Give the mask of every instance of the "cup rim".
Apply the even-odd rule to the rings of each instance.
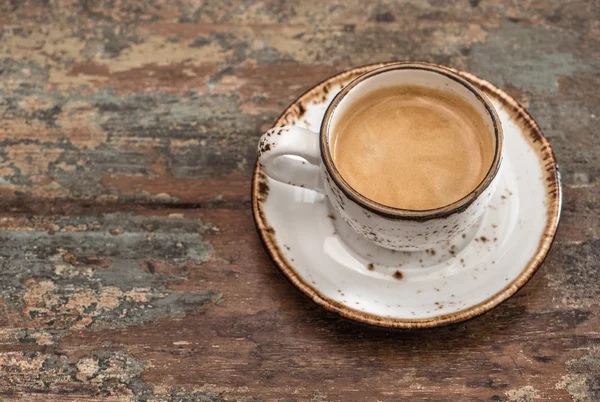
[[[353,80],[338,93],[328,107],[323,118],[320,129],[320,148],[321,156],[328,174],[339,188],[343,191],[346,196],[359,205],[376,214],[391,219],[397,219],[421,221],[446,217],[453,214],[464,210],[476,200],[490,185],[498,173],[502,155],[503,133],[499,118],[495,109],[487,97],[466,79],[460,76],[447,67],[431,63],[415,62],[396,62],[375,69],[361,75]],[[491,119],[494,131],[495,141],[494,157],[488,171],[482,180],[475,188],[460,199],[450,204],[438,208],[423,210],[414,210],[391,207],[372,200],[361,194],[349,185],[339,172],[334,164],[329,145],[329,138],[328,134],[331,128],[332,118],[342,99],[354,88],[360,83],[374,76],[394,70],[405,70],[424,70],[442,75],[459,83],[471,92],[484,107]]]

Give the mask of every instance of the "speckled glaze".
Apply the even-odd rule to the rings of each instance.
[[[483,213],[495,190],[497,174],[501,166],[503,143],[502,127],[494,107],[479,90],[466,80],[445,67],[421,63],[393,63],[370,71],[357,78],[339,92],[328,105],[321,123],[319,133],[294,125],[276,127],[266,132],[260,139],[258,148],[259,162],[266,175],[280,182],[310,189],[325,194],[331,202],[335,215],[343,220],[357,233],[378,246],[401,251],[413,251],[429,249],[449,241],[462,234],[476,223]],[[416,84],[454,92],[473,106],[483,118],[495,143],[495,152],[493,162],[485,178],[473,191],[454,203],[440,208],[420,211],[407,210],[385,206],[367,198],[355,191],[339,174],[330,154],[329,137],[340,117],[352,103],[371,91],[383,87],[403,84]]]
[[[474,84],[487,95],[497,111],[504,130],[504,155],[501,170],[497,173],[496,188],[483,215],[464,233],[427,250],[408,252],[386,249],[366,240],[339,217],[334,198],[307,189],[288,185],[267,177],[258,163],[255,170],[252,192],[254,217],[262,240],[273,261],[294,286],[319,305],[344,317],[374,325],[398,328],[420,328],[444,325],[470,319],[488,311],[517,292],[533,275],[542,263],[554,238],[560,215],[562,195],[558,168],[549,143],[529,114],[511,97],[489,83],[465,72],[456,72]],[[275,125],[300,127],[310,133],[320,127],[327,109],[336,93],[356,77],[381,65],[374,65],[354,69],[331,78],[310,90],[284,111]]]

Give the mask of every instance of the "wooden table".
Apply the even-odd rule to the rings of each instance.
[[[36,401],[362,401],[415,400],[600,401],[600,134],[600,4],[596,1],[471,1],[451,2],[281,1],[250,2],[154,1],[0,1],[0,399]],[[564,204],[561,226],[548,259],[533,280],[513,298],[483,317],[459,325],[423,331],[392,331],[356,325],[322,310],[292,288],[268,259],[257,236],[250,210],[250,181],[257,139],[285,106],[314,83],[353,66],[396,59],[424,60],[468,70],[508,91],[529,109],[554,147],[563,174]]]

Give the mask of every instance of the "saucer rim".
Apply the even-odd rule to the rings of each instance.
[[[460,311],[428,318],[404,318],[384,317],[354,309],[323,295],[300,276],[278,246],[274,229],[268,223],[262,205],[268,197],[269,188],[257,160],[253,173],[251,189],[253,216],[259,236],[272,261],[287,279],[304,295],[320,306],[344,318],[380,327],[412,329],[417,328],[428,328],[453,324],[475,318],[491,310],[514,295],[532,278],[544,261],[554,240],[560,218],[562,203],[562,188],[560,174],[557,162],[549,141],[543,134],[539,126],[525,108],[505,92],[487,81],[467,72],[444,66],[462,76],[475,85],[487,96],[494,95],[502,102],[502,106],[518,126],[538,156],[539,162],[546,176],[543,180],[547,190],[546,195],[547,212],[546,223],[535,253],[524,266],[520,274],[510,283],[497,293],[480,302]],[[277,119],[273,127],[289,124],[292,118],[301,116],[306,109],[305,105],[317,99],[325,99],[331,87],[353,79],[373,69],[397,62],[387,62],[364,65],[333,75],[310,88],[289,105]]]

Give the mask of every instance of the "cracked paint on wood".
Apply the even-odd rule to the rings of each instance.
[[[594,401],[598,399],[599,266],[600,216],[600,148],[596,126],[600,116],[600,4],[592,1],[559,2],[425,1],[370,2],[348,1],[181,2],[153,1],[49,1],[0,1],[0,373],[0,400],[58,401],[271,401],[414,400]],[[317,308],[289,286],[269,261],[257,237],[250,211],[250,180],[258,137],[274,122],[281,110],[314,84],[335,73],[363,64],[406,59],[434,62],[469,71],[501,87],[529,109],[554,147],[564,180],[564,209],[555,244],[539,273],[515,297],[481,318],[451,327],[414,332],[390,331],[354,325]]]

